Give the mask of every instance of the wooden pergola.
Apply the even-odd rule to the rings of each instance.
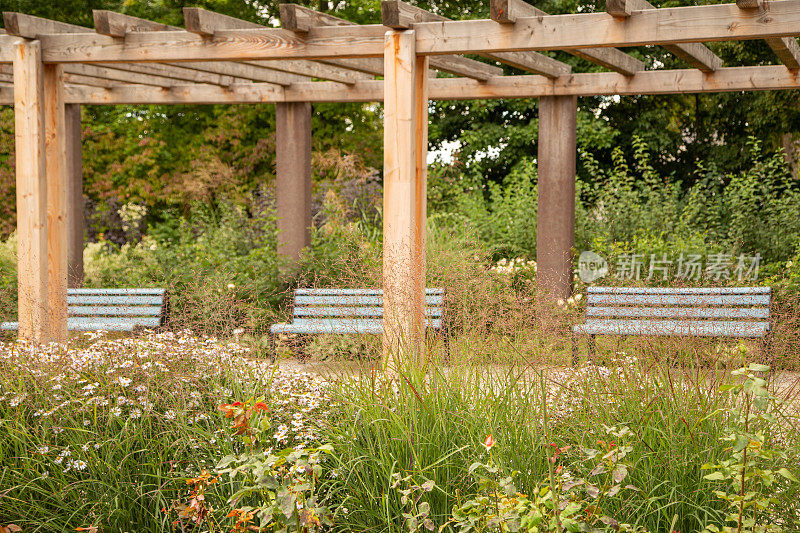
[[[520,0],[491,0],[489,19],[452,21],[397,0],[382,1],[382,24],[359,25],[297,5],[281,5],[281,28],[271,28],[196,8],[184,8],[185,29],[107,11],[94,11],[94,30],[17,13],[4,13],[5,33],[0,36],[0,103],[15,105],[20,337],[36,342],[65,341],[67,334],[67,286],[81,282],[83,237],[80,137],[80,106],[96,104],[276,104],[279,254],[294,259],[309,242],[310,208],[311,103],[384,101],[384,344],[420,340],[424,318],[427,118],[429,100],[539,98],[538,290],[555,298],[565,298],[571,290],[576,156],[577,97],[790,89],[799,88],[800,50],[795,37],[800,34],[800,0],[741,0],[735,4],[656,9],[645,0],[607,0],[607,12],[550,15]],[[762,39],[773,49],[780,65],[727,66],[702,42]],[[689,68],[673,70],[646,70],[644,63],[619,49],[644,45],[661,46],[684,61]],[[560,49],[607,69],[603,72],[573,73],[570,66],[539,52]],[[527,74],[506,76],[499,64],[509,65]],[[489,62],[465,58],[463,54],[478,55]]]

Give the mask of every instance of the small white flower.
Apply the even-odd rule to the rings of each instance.
[[[92,422],[88,419],[84,419],[83,422],[84,427],[89,426],[91,423]]]
[[[228,289],[233,289],[235,288],[235,284],[231,283],[230,282],[227,286]]]
[[[176,417],[176,413],[172,410],[167,410],[164,414],[165,418],[166,418],[170,420],[174,420]]]
[[[129,416],[133,419],[141,418],[142,412],[139,408],[135,408],[131,410]]]
[[[122,411],[120,407],[115,407],[110,410],[111,415],[115,417],[119,417],[122,413]]]

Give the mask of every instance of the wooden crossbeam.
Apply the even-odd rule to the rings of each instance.
[[[800,69],[800,47],[794,37],[784,37],[782,38],[776,38],[764,39],[767,44],[786,67],[790,69]],[[759,10],[763,9],[763,5],[761,1],[757,0],[737,0],[736,4],[740,9],[751,10]]]
[[[615,48],[585,48],[568,50],[569,53],[593,63],[600,65],[625,75],[632,75],[646,68],[643,62]],[[544,16],[548,14],[523,0],[491,0],[490,7],[490,15],[491,19],[503,24],[514,24],[518,18]]]
[[[373,76],[360,71],[347,68],[347,63],[333,65],[304,60],[290,60],[277,62],[247,62],[249,64],[317,78],[346,83],[354,83],[359,80],[369,79]],[[202,35],[213,37],[215,31],[237,29],[265,29],[265,27],[256,23],[216,13],[200,8],[187,7],[183,9],[186,28],[189,31]]]
[[[554,59],[537,52],[502,52],[494,54],[482,54],[486,58],[513,66],[522,70],[555,78],[563,75],[567,75],[572,71],[570,66]],[[447,21],[451,19],[430,12],[407,3],[401,0],[383,0],[381,4],[383,24],[394,29],[410,29],[415,22],[430,22]]]
[[[415,24],[418,42],[417,52],[424,55],[433,54],[470,53],[504,50],[528,50],[567,49],[591,47],[625,47],[649,45],[666,45],[705,42],[771,38],[800,35],[800,0],[777,0],[769,3],[770,12],[768,17],[750,13],[731,4],[707,5],[634,11],[630,17],[622,18],[603,13],[589,13],[520,18],[513,27],[486,20],[469,20],[453,22]],[[709,59],[705,63],[717,63]]]
[[[281,20],[283,27],[302,34],[310,34],[315,28],[326,27],[337,27],[352,28],[355,23],[324,13],[317,12],[305,7],[294,4],[280,4]],[[481,80],[485,80],[495,76],[502,75],[502,69],[477,61],[460,57],[450,58],[433,58],[430,63],[430,67],[439,70],[453,74]],[[379,60],[374,67],[383,69],[377,63],[383,63]]]
[[[310,81],[307,77],[294,75],[272,70],[268,70],[248,65],[242,65],[231,63],[195,62],[184,64],[166,63],[170,68],[169,73],[179,80],[185,75],[187,70],[193,69],[199,72],[198,79],[210,74],[223,77],[220,84],[226,86],[245,80],[271,83],[286,85],[300,81]],[[100,34],[124,39],[127,34],[146,32],[156,32],[183,31],[179,28],[128,15],[105,10],[93,10],[93,17],[96,31]],[[152,68],[159,69],[161,65],[148,65]],[[182,69],[174,72],[175,68]]]
[[[701,70],[709,72],[719,69],[722,65],[722,60],[703,44],[699,43],[680,43],[682,44],[666,45],[663,47],[674,55],[682,59],[690,65]],[[621,18],[626,18],[636,11],[656,9],[655,7],[646,0],[607,0],[606,9],[610,15]]]
[[[653,95],[748,91],[785,90],[800,88],[800,75],[780,65],[764,66],[724,67],[710,74],[696,69],[683,69],[642,71],[633,76],[626,76],[615,72],[579,73],[555,80],[536,75],[508,76],[494,78],[486,82],[462,78],[442,78],[430,80],[429,96],[431,100],[453,100],[535,98],[543,96]],[[154,87],[120,86],[112,89],[66,86],[67,103],[96,104],[216,104],[261,103],[291,101],[332,102],[379,102],[383,100],[383,82],[379,80],[367,80],[350,86],[331,82],[314,82],[298,83],[286,88],[257,83],[237,85],[227,89],[220,87],[195,85],[177,86],[166,90]],[[13,94],[0,91],[0,105],[12,102]]]

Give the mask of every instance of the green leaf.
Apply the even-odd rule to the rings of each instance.
[[[794,483],[800,483],[800,480],[790,471],[786,468],[782,468],[778,470],[777,469],[776,473],[790,481]]]
[[[705,480],[714,481],[722,481],[728,478],[721,472],[717,471],[707,475],[703,476]]]

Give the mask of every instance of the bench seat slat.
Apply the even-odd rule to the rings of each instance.
[[[164,295],[166,290],[162,288],[68,288],[68,295]]]
[[[765,322],[737,321],[718,321],[704,320],[700,321],[684,320],[637,320],[615,319],[590,319],[584,324],[574,326],[573,331],[578,334],[599,335],[607,334],[620,335],[686,336],[743,337],[763,337],[769,332],[769,324]]]
[[[68,317],[67,322],[68,331],[94,331],[98,330],[113,331],[131,331],[137,327],[148,327],[155,328],[160,326],[160,317],[132,317],[128,318],[118,317]],[[19,326],[18,322],[5,322],[0,325],[0,330],[10,331],[14,331],[18,330]]]
[[[588,293],[587,298],[587,305],[595,306],[599,305],[612,306],[635,305],[642,305],[703,306],[755,306],[760,305],[765,306],[769,305],[770,298],[769,294],[745,294],[735,295],[713,294],[683,294],[685,295],[640,293],[632,294],[602,294]]]
[[[382,295],[297,295],[295,298],[295,306],[302,306],[383,306],[383,299]],[[428,295],[425,297],[426,305],[441,306],[443,299],[443,295]]]
[[[320,288],[301,288],[294,291],[295,296],[302,295],[302,296],[315,295],[370,295],[383,295],[383,289],[342,289]],[[426,288],[426,295],[438,295],[444,293],[444,288]]]
[[[632,318],[636,317],[655,318],[732,318],[765,319],[770,315],[767,307],[754,308],[732,307],[609,307],[586,307],[586,317],[623,317]]]
[[[274,324],[269,331],[273,334],[322,334],[326,333],[337,334],[383,334],[383,321],[379,319],[299,319],[290,324]],[[426,321],[426,327],[437,329],[441,328],[441,319],[431,319]]]
[[[699,294],[710,295],[719,295],[756,294],[771,294],[771,287],[704,287],[679,288],[661,287],[605,287],[587,287],[587,294],[658,294],[681,295],[695,295]]]
[[[71,305],[116,305],[127,306],[138,305],[159,306],[163,305],[164,296],[149,296],[127,295],[110,296],[104,295],[67,295],[67,303]]]
[[[352,316],[379,317],[383,316],[383,306],[360,306],[346,307],[342,306],[338,307],[330,306],[326,307],[308,306],[294,307],[294,316],[299,317],[309,316],[316,317],[333,317]],[[442,315],[442,309],[439,307],[427,307],[425,310],[426,316],[431,316],[438,317]]]
[[[69,316],[117,316],[121,317],[126,316],[160,316],[162,311],[161,306],[79,306],[68,306],[68,312]]]

